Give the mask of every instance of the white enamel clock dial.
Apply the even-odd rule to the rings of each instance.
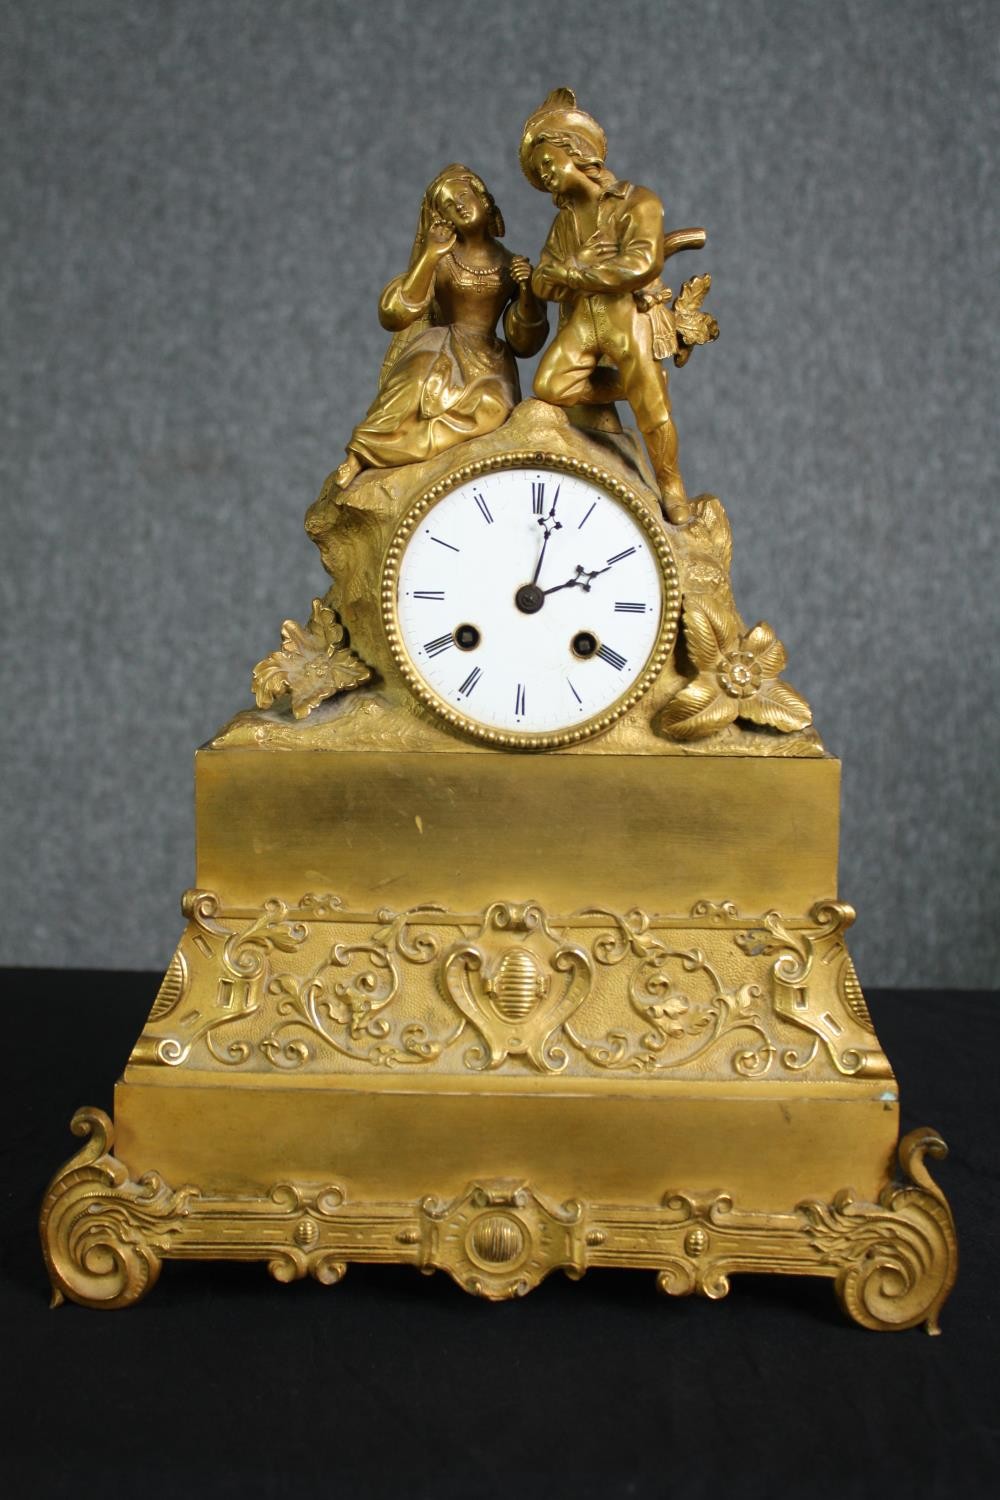
[[[383,596],[389,634],[396,658],[417,694],[451,722],[487,742],[531,748],[569,743],[606,726],[648,687],[661,666],[676,631],[676,573],[662,527],[638,498],[609,476],[580,464],[563,465],[556,460],[514,466],[480,465],[431,491],[405,518],[389,557]]]

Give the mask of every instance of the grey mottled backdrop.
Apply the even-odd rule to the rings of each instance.
[[[842,893],[860,908],[855,954],[868,985],[993,985],[997,971],[996,544],[997,8],[987,0],[801,0],[336,3],[317,0],[25,0],[0,6],[3,358],[0,396],[3,557],[2,961],[22,964],[162,966],[180,927],[176,898],[193,876],[192,749],[247,700],[249,670],[324,581],[300,522],[370,392],[385,339],[374,316],[380,286],[405,265],[423,186],[445,162],[461,158],[484,174],[505,211],[511,247],[536,255],[553,209],[519,177],[515,155],[521,121],[554,84],[569,83],[609,130],[611,166],[663,193],[670,225],[707,224],[711,244],[683,270],[710,269],[722,338],[673,379],[688,487],[719,492],[734,519],[738,597],[750,620],[766,615],[789,645],[789,679],[812,700],[820,731],[845,764]]]

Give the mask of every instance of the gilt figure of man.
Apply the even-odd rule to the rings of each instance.
[[[687,284],[689,341],[678,338],[677,320],[660,277],[667,251],[704,244],[704,231],[680,231],[664,240],[662,202],[650,189],[619,180],[605,167],[606,137],[596,119],[578,108],[571,89],[557,89],[525,123],[518,158],[532,186],[549,193],[559,209],[531,280],[536,297],[561,304],[559,332],[541,360],[533,386],[537,397],[559,406],[602,405],[627,399],[646,444],[667,518],[677,525],[689,520],[691,511],[678,463],[678,445],[662,358],[672,355],[682,364],[691,344],[717,336],[715,321],[696,311],[710,278]]]

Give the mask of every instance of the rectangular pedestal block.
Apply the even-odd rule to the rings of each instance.
[[[713,1083],[616,1088],[454,1088],[431,1091],[421,1088],[169,1086],[121,1083],[116,1094],[116,1152],[135,1178],[154,1170],[174,1186],[210,1184],[214,1193],[265,1195],[278,1183],[336,1184],[351,1201],[416,1203],[428,1195],[455,1197],[476,1181],[519,1181],[555,1200],[658,1206],[667,1193],[729,1194],[742,1210],[788,1210],[807,1197],[829,1201],[845,1187],[873,1200],[888,1178],[899,1126],[895,1089],[877,1083],[829,1085],[824,1089],[748,1083],[728,1091]]]
[[[840,763],[831,758],[668,756],[507,755],[492,753],[265,751],[232,748],[200,750],[197,757],[197,884],[235,906],[258,906],[269,898],[296,899],[305,892],[332,891],[350,907],[436,903],[467,912],[497,900],[535,900],[551,911],[568,912],[587,904],[685,914],[699,898],[732,902],[740,911],[806,914],[816,901],[836,896]]]

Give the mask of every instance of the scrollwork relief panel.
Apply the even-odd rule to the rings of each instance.
[[[273,898],[254,911],[224,910],[217,895],[189,892],[183,907],[190,921],[131,1060],[132,1065],[256,1073],[430,1070],[461,1075],[484,1071],[588,1076],[760,1078],[890,1076],[842,936],[854,913],[839,902],[821,902],[805,917],[741,915],[731,901],[704,898],[684,917],[589,907],[566,916],[549,914],[538,903],[497,901],[478,913],[454,913],[430,903],[400,911],[351,912],[332,894],[307,894],[293,904]]]

